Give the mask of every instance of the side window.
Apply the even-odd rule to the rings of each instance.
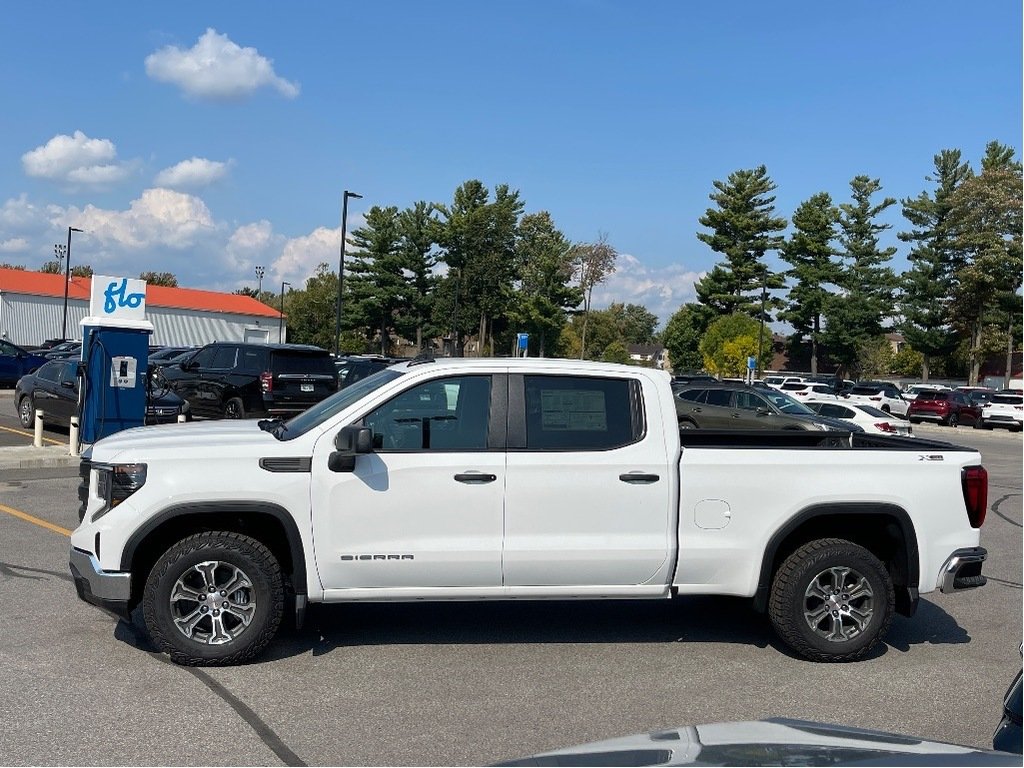
[[[752,410],[756,410],[759,408],[768,408],[767,402],[759,396],[754,393],[743,391],[737,392],[737,407],[741,409]]]
[[[729,407],[732,395],[732,390],[724,389],[710,389],[707,393],[707,397],[705,402],[709,405],[724,407]]]
[[[240,373],[258,374],[266,370],[266,351],[247,347],[240,347],[237,362],[237,367]]]
[[[853,412],[843,406],[834,404],[825,404],[820,407],[819,412],[821,416],[837,418],[851,418],[855,415]]]
[[[60,373],[63,363],[54,361],[47,363],[40,367],[36,373],[37,378],[53,383],[56,383],[59,379]]]
[[[634,417],[642,412],[637,382],[626,379],[597,378],[564,376],[524,376],[526,417],[526,450],[608,450],[624,446],[640,440],[643,431],[642,420]]]
[[[67,362],[62,365],[60,376],[62,382],[68,381],[71,382],[76,382],[77,378],[77,362]]]
[[[205,347],[189,360],[200,368],[209,368],[213,360],[215,354],[218,348],[214,347]]]
[[[209,367],[216,370],[231,370],[235,368],[238,348],[233,346],[223,346],[217,348]]]
[[[0,340],[0,354],[12,356],[16,356],[19,351],[14,345],[4,340]]]
[[[407,390],[364,417],[363,424],[372,430],[374,449],[379,452],[414,451],[460,451],[483,450],[487,448],[491,390],[491,376],[464,376],[429,381]]]
[[[689,389],[683,391],[678,394],[678,398],[682,400],[698,403],[702,403],[705,401],[707,390],[701,389]]]

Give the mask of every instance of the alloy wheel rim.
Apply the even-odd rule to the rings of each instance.
[[[862,634],[872,621],[875,607],[873,591],[867,578],[856,570],[845,566],[834,566],[819,572],[810,582],[804,594],[803,615],[808,627],[819,637],[830,642],[847,642]]]
[[[248,629],[256,613],[257,603],[252,580],[237,566],[223,561],[211,560],[198,563],[180,575],[170,593],[169,604],[174,626],[185,638],[206,645],[222,645],[236,639]]]

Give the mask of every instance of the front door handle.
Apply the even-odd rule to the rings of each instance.
[[[626,473],[619,476],[620,481],[633,484],[647,484],[656,482],[660,479],[659,475],[653,474],[631,473]]]
[[[483,484],[493,482],[498,478],[493,474],[485,474],[477,472],[471,472],[469,473],[462,473],[454,475],[454,479],[459,482],[471,484]]]

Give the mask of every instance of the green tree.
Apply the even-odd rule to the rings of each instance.
[[[334,315],[338,285],[336,273],[325,263],[320,263],[302,289],[289,289],[285,296],[285,311],[288,328],[288,341],[296,343],[311,344],[330,350],[334,350]],[[273,304],[275,309],[280,309],[280,300],[278,297]]]
[[[922,369],[923,363],[923,354],[913,349],[909,344],[905,344],[892,358],[891,367],[891,372],[896,375],[909,377],[918,375]]]
[[[995,141],[987,145],[980,175],[965,179],[952,195],[948,221],[952,248],[955,254],[953,266],[953,298],[950,309],[954,322],[968,335],[969,383],[977,384],[980,365],[987,346],[985,329],[1002,307],[1015,307],[1005,315],[1007,344],[1012,351],[1014,328],[1018,326],[1019,301],[1017,294],[1021,286],[1022,264],[1022,175],[1020,162],[1015,160],[1013,150]]]
[[[614,318],[619,328],[620,337],[627,344],[649,345],[655,342],[655,330],[658,324],[658,317],[641,305],[633,304],[612,303],[608,310]]]
[[[381,354],[389,355],[397,316],[414,304],[414,289],[404,272],[406,261],[402,251],[398,209],[394,206],[386,207],[372,206],[365,216],[364,225],[350,233],[354,249],[343,287],[345,294],[343,302],[347,328],[358,328],[364,330],[369,338],[377,337]]]
[[[178,287],[178,282],[176,276],[169,272],[164,272],[144,271],[139,275],[139,279],[146,281],[148,285],[152,285],[170,287]]]
[[[550,214],[543,212],[524,215],[519,223],[516,252],[516,268],[519,278],[515,299],[510,309],[510,317],[517,329],[528,333],[536,342],[539,354],[542,358],[548,350],[548,340],[557,340],[567,321],[567,311],[578,306],[582,299],[582,290],[569,284],[573,274],[573,251],[569,242],[555,226]]]
[[[495,333],[504,330],[508,305],[512,297],[515,257],[516,231],[523,205],[518,193],[505,184],[496,186],[492,202],[487,188],[479,180],[469,180],[459,187],[450,206],[438,206],[444,220],[438,230],[444,261],[449,267],[449,285],[444,286],[445,304],[452,307],[450,322],[454,324],[455,346],[461,351],[464,336],[476,333],[481,351],[489,341],[493,351]],[[434,317],[442,321],[446,306],[442,305]]]
[[[700,341],[710,321],[708,308],[695,302],[682,305],[670,318],[662,335],[662,342],[666,349],[672,370],[677,373],[687,370],[700,370],[703,366],[703,358],[699,350]]]
[[[562,354],[581,359],[601,359],[606,348],[615,342],[625,343],[615,316],[608,310],[592,310],[587,318],[581,313],[573,316],[561,335],[560,342]],[[586,322],[586,346],[583,348],[583,329]]]
[[[48,260],[43,263],[39,270],[41,273],[52,274],[60,274],[64,272],[62,262],[57,260]]]
[[[415,338],[417,350],[423,348],[425,338],[432,338],[440,329],[431,323],[433,294],[438,281],[433,271],[437,262],[436,245],[439,223],[434,214],[437,209],[436,204],[419,201],[399,214],[398,223],[400,238],[399,250],[410,289],[407,294],[408,302],[400,311],[395,321],[396,329],[408,338]]]
[[[17,265],[8,263],[0,263],[0,269],[6,269],[22,271],[26,271],[26,267],[23,265]]]
[[[758,346],[759,322],[743,313],[737,312],[717,319],[709,325],[700,343],[699,347],[705,369],[709,372],[721,376],[739,377],[743,375],[747,369],[747,358],[751,356],[757,357]],[[759,368],[763,368],[771,359],[771,348],[762,350]]]
[[[811,346],[811,373],[818,374],[819,345],[822,333],[821,324],[826,303],[831,293],[830,287],[838,283],[838,268],[833,259],[836,253],[832,243],[835,238],[839,212],[828,193],[821,192],[802,202],[793,215],[794,232],[781,250],[780,257],[792,266],[785,274],[794,282],[788,293],[788,303],[785,311],[779,314],[779,319],[792,324],[797,342],[808,336]]]
[[[601,359],[606,362],[625,364],[631,364],[631,359],[626,346],[622,341],[616,340],[607,346],[602,354]]]
[[[883,336],[862,340],[858,354],[858,362],[860,373],[864,376],[883,376],[890,373],[894,364],[894,354],[890,342]]]
[[[825,306],[826,328],[823,335],[831,356],[839,362],[843,370],[858,367],[860,354],[866,342],[883,334],[882,322],[893,313],[896,278],[888,263],[897,250],[893,247],[880,248],[878,235],[891,226],[877,223],[878,216],[897,202],[892,198],[885,198],[878,204],[872,204],[871,197],[882,189],[879,180],[857,175],[851,182],[853,202],[841,204],[839,221],[840,233],[838,238],[843,262],[838,281],[843,293],[829,298]]]
[[[953,274],[954,253],[950,238],[948,222],[954,191],[972,175],[969,165],[961,162],[960,150],[946,149],[934,156],[934,174],[925,178],[935,184],[934,194],[923,191],[915,198],[902,200],[903,216],[910,222],[912,230],[897,234],[901,240],[913,244],[908,259],[912,267],[901,276],[900,308],[903,318],[900,328],[909,345],[919,352],[921,360],[920,374],[923,381],[928,382],[932,358],[947,355],[956,343],[950,323],[949,308]]]
[[[583,319],[580,335],[581,360],[586,353],[587,347],[587,333],[592,304],[592,294],[595,286],[605,281],[614,271],[618,253],[607,241],[607,233],[599,233],[597,241],[592,243],[578,245],[574,250],[574,268],[579,287],[583,296]]]
[[[714,251],[724,255],[726,262],[718,264],[695,284],[698,301],[714,310],[717,315],[726,315],[739,311],[757,317],[774,308],[781,308],[782,302],[773,296],[765,296],[766,291],[781,288],[783,284],[780,276],[771,273],[764,262],[765,253],[780,248],[783,241],[777,233],[784,231],[787,225],[786,219],[774,216],[775,185],[768,175],[764,165],[751,170],[739,170],[730,174],[726,182],[713,181],[716,191],[708,195],[717,207],[707,209],[699,221],[711,233],[698,233],[697,237]]]

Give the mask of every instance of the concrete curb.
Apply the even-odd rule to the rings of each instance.
[[[49,468],[77,466],[80,462],[80,457],[70,456],[66,445],[56,445],[39,448],[32,446],[17,446],[0,448],[0,470]]]

